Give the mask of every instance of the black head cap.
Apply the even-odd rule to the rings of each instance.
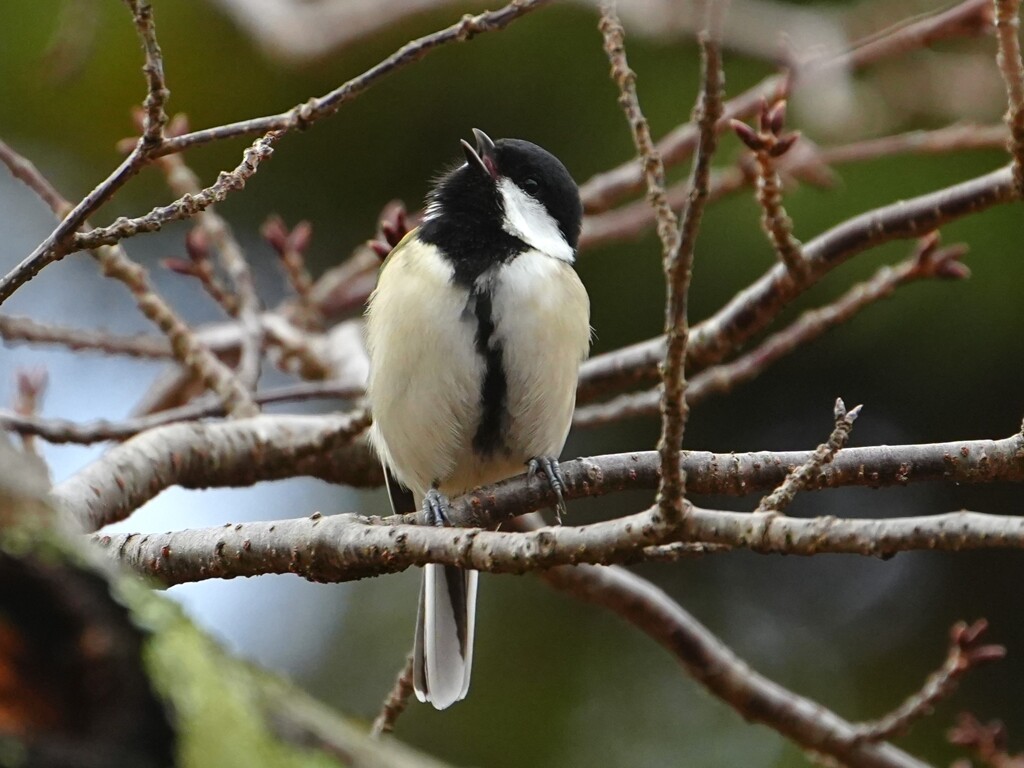
[[[517,139],[502,139],[495,142],[495,163],[499,174],[511,180],[526,193],[538,200],[556,221],[565,240],[574,250],[577,246],[581,228],[583,209],[577,185],[561,161],[541,147],[528,141]]]
[[[440,245],[455,245],[454,241],[496,244],[512,239],[512,251],[524,249],[527,245],[502,230],[506,214],[499,184],[506,178],[540,204],[556,223],[566,243],[574,250],[577,246],[581,228],[583,210],[577,186],[565,166],[552,154],[535,144],[521,139],[501,139],[494,142],[481,131],[474,129],[476,147],[462,141],[467,161],[441,177],[428,197],[427,213],[421,236]]]

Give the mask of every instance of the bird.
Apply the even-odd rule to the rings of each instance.
[[[493,141],[481,130],[473,129],[475,144],[461,140],[465,160],[438,177],[427,196],[422,221],[393,248],[382,265],[366,310],[366,344],[370,362],[367,396],[373,422],[368,436],[384,467],[392,498],[406,488],[430,525],[448,525],[449,498],[524,472],[543,474],[558,499],[557,514],[564,510],[564,484],[558,460],[571,425],[580,365],[588,356],[591,339],[589,296],[574,268],[583,210],[577,185],[563,163],[539,145],[513,137]],[[414,644],[413,686],[418,699],[442,710],[467,696],[471,675],[478,571],[434,564],[424,566]]]

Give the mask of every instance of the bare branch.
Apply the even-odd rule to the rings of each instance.
[[[707,30],[698,35],[702,56],[702,90],[696,113],[699,137],[691,178],[689,195],[680,220],[680,234],[677,249],[665,259],[665,268],[667,288],[665,322],[667,340],[665,357],[662,366],[663,391],[661,404],[662,430],[658,445],[661,462],[661,478],[658,495],[660,513],[669,529],[682,523],[684,513],[683,498],[685,478],[678,459],[689,411],[685,395],[687,387],[685,364],[690,331],[688,318],[689,292],[696,239],[704,209],[707,202],[711,159],[717,144],[716,124],[722,112],[722,74],[720,53],[714,31]],[[714,3],[710,3],[708,13],[714,15]]]
[[[662,542],[663,534],[651,521],[651,509],[633,515],[578,527],[564,525],[525,533],[407,524],[384,525],[381,519],[348,514],[241,523],[161,533],[94,534],[93,538],[125,565],[170,585],[218,578],[293,573],[316,582],[342,582],[403,571],[410,567],[436,563],[497,573],[521,574],[561,565],[624,564],[646,561],[648,547]],[[819,517],[804,518],[693,508],[687,509],[689,543],[712,545],[705,553],[742,549],[762,554],[802,555],[845,554],[888,558],[903,551],[1024,550],[1024,518],[964,511],[928,516],[884,519]],[[463,498],[454,509],[464,514],[472,496]],[[531,504],[520,511],[537,511]]]
[[[356,412],[342,415],[294,416],[261,416],[224,423],[206,424],[190,422],[153,428],[112,449],[91,464],[53,489],[54,502],[81,522],[89,531],[124,518],[165,489],[177,484],[183,487],[246,486],[263,479],[298,476],[310,473],[304,459],[313,456],[331,461],[339,481],[357,485],[382,482],[377,461],[368,449],[343,451],[370,423],[365,413]]]
[[[821,186],[831,185],[835,181],[830,166],[904,154],[932,154],[982,149],[1005,149],[1008,133],[1005,125],[981,125],[970,123],[958,123],[934,130],[920,130],[822,148],[803,138],[781,157],[777,166],[781,175]],[[636,238],[656,219],[650,207],[645,201],[635,201],[607,211],[586,216],[580,240],[580,250],[607,243]],[[745,158],[741,158],[733,167],[713,171],[709,187],[709,204],[715,202],[748,186],[755,177]],[[684,181],[667,188],[667,197],[673,209],[681,208],[689,191],[689,182]]]
[[[1020,0],[995,0],[995,22],[998,45],[997,62],[1006,86],[1008,101],[1008,109],[1005,119],[1010,131],[1011,137],[1007,146],[1013,158],[1014,176],[1019,197],[1024,197],[1024,63],[1022,59],[1019,35],[1019,22]]]
[[[992,0],[965,0],[953,8],[874,35],[864,42],[855,44],[850,51],[825,56],[806,63],[800,68],[794,84],[786,76],[772,75],[757,85],[725,103],[717,127],[718,131],[728,130],[730,119],[746,119],[757,113],[763,99],[772,103],[787,96],[790,86],[800,87],[820,74],[836,69],[861,68],[947,38],[979,34],[988,28],[988,15]],[[633,159],[613,169],[596,175],[581,186],[581,193],[587,213],[596,213],[610,209],[622,198],[643,188],[644,182],[639,164]],[[688,158],[697,147],[698,131],[694,121],[677,127],[656,143],[656,147],[666,166],[672,167]]]
[[[877,720],[857,726],[858,737],[866,741],[879,741],[906,733],[914,722],[932,713],[936,704],[952,695],[957,689],[962,678],[973,669],[983,664],[1004,659],[1006,653],[1005,648],[999,645],[981,645],[980,640],[989,625],[985,619],[981,619],[970,625],[960,621],[951,629],[949,650],[944,664],[926,680],[922,687],[891,712]]]
[[[753,151],[757,170],[756,195],[762,210],[762,226],[781,261],[798,280],[806,269],[800,243],[793,234],[793,223],[782,204],[782,179],[777,168],[777,162],[787,154],[799,137],[799,133],[783,133],[786,107],[786,101],[780,100],[769,108],[768,101],[763,102],[757,131],[739,121],[732,121],[733,128],[741,140]]]
[[[106,244],[97,243],[90,246],[104,274],[123,283],[132,294],[140,311],[167,336],[173,355],[210,389],[222,396],[230,412],[237,415],[250,415],[255,408],[248,392],[229,369],[200,340],[174,310],[151,286],[146,270],[130,259],[115,238]],[[49,203],[56,214],[64,208],[63,199],[49,183],[39,184],[43,176],[33,167],[27,177],[31,189],[44,191],[43,200]],[[7,162],[18,157],[8,146],[3,157]]]
[[[599,27],[604,39],[604,48],[611,66],[611,76],[619,90],[619,103],[630,127],[632,138],[640,160],[647,199],[656,216],[656,228],[662,246],[663,258],[666,264],[678,249],[679,227],[676,216],[665,195],[665,172],[660,154],[654,145],[648,122],[641,109],[636,89],[636,73],[629,67],[624,44],[625,32],[617,15],[614,3],[602,3]]]
[[[693,327],[688,348],[688,365],[698,370],[718,362],[764,328],[790,303],[832,270],[850,258],[870,248],[893,240],[917,237],[958,219],[1016,199],[1013,175],[1008,166],[980,177],[855,216],[806,243],[803,250],[808,265],[807,280],[796,282],[784,266],[777,265],[735,297],[712,317]],[[663,335],[593,358],[582,365],[579,398],[584,402],[609,389],[652,379],[666,347]]]
[[[883,267],[869,280],[854,286],[831,304],[805,312],[788,327],[769,337],[757,347],[731,362],[710,367],[695,375],[690,381],[686,392],[687,402],[692,406],[713,395],[723,394],[757,377],[777,361],[830,330],[850,320],[854,315],[874,303],[888,297],[899,287],[924,278],[963,279],[969,275],[969,269],[959,261],[966,254],[966,246],[956,245],[939,248],[936,234],[922,238],[911,257],[892,267]],[[630,418],[657,415],[660,402],[660,391],[656,389],[621,395],[606,402],[578,407],[575,413],[573,425],[578,428],[594,427]]]
[[[846,445],[854,423],[863,406],[859,405],[848,412],[841,398],[837,398],[834,410],[835,426],[827,442],[819,445],[808,461],[788,474],[782,484],[759,502],[756,513],[782,513],[800,491],[819,473],[822,466],[833,460],[838,451]]]
[[[100,419],[85,424],[63,419],[32,417],[0,410],[0,428],[24,435],[34,435],[56,444],[68,443],[89,444],[106,441],[121,441],[153,428],[170,424],[227,415],[223,403],[198,400],[186,405],[119,421]],[[315,381],[296,384],[265,391],[254,395],[254,401],[260,405],[318,399],[354,400],[364,395],[363,388],[332,381]]]
[[[164,359],[172,356],[170,345],[165,338],[145,335],[122,336],[99,330],[79,329],[42,323],[26,317],[0,315],[0,336],[6,343],[52,344],[62,346],[74,351],[90,350],[108,354],[120,354],[144,358]]]
[[[501,8],[473,16],[468,14],[451,26],[407,43],[393,54],[361,74],[321,97],[314,98],[283,113],[241,121],[195,132],[168,139],[159,150],[158,155],[180,152],[187,148],[237,136],[274,131],[285,133],[293,130],[307,128],[316,121],[334,114],[341,106],[355,98],[383,77],[421,59],[435,49],[451,42],[464,42],[480,34],[502,29],[524,15],[550,2],[550,0],[514,0]]]
[[[634,143],[641,159],[648,198],[656,212],[657,229],[662,246],[663,266],[666,278],[665,328],[668,340],[662,368],[663,383],[661,403],[662,431],[658,446],[661,457],[662,477],[658,495],[660,514],[668,528],[675,528],[682,521],[684,477],[678,459],[688,413],[685,395],[686,381],[684,366],[689,330],[687,315],[688,297],[695,241],[708,192],[711,159],[716,143],[716,124],[722,110],[722,79],[720,55],[716,42],[708,31],[699,36],[702,53],[702,90],[696,113],[699,138],[686,206],[678,223],[666,197],[663,163],[653,144],[648,123],[641,110],[635,87],[636,74],[629,68],[624,45],[624,31],[612,5],[603,4],[600,25],[613,76],[620,90],[620,102],[631,128]]]
[[[199,226],[216,249],[222,266],[230,279],[234,289],[234,315],[238,318],[241,332],[240,353],[237,374],[242,383],[251,391],[255,390],[259,379],[263,338],[263,328],[260,318],[261,303],[257,294],[251,270],[242,249],[226,221],[210,206],[196,215]],[[173,192],[183,197],[190,196],[194,199],[203,195],[204,191],[198,178],[179,155],[170,155],[158,159]]]
[[[142,137],[144,143],[151,146],[157,146],[164,140],[163,131],[168,119],[164,108],[170,93],[166,86],[164,77],[162,53],[157,41],[152,9],[148,0],[125,0],[130,10],[145,53],[145,62],[143,69],[148,84],[147,95],[143,104],[145,112]]]
[[[87,217],[105,202],[149,161],[154,151],[163,144],[163,128],[166,121],[164,105],[169,94],[164,81],[162,58],[156,38],[152,12],[148,0],[126,0],[141,40],[145,54],[144,72],[148,85],[144,106],[146,111],[144,132],[130,153],[112,173],[75,206],[69,210],[50,205],[57,215],[63,217],[56,229],[8,274],[0,278],[0,304],[49,264],[62,258],[69,253],[68,244],[76,231],[85,224]]]
[[[382,485],[383,481],[377,456],[363,442],[349,443],[347,434],[358,420],[355,416],[265,416],[217,424],[185,423],[152,429],[111,451],[53,489],[56,502],[94,530],[124,517],[172,485],[197,488],[239,486],[267,480],[306,476],[362,487]],[[1024,482],[1024,437],[1019,433],[1004,439],[845,449],[808,486],[808,490],[847,486],[883,487],[938,480],[960,483]],[[713,454],[709,452],[684,451],[681,456],[689,493],[739,496],[775,488],[791,470],[809,460],[810,451]],[[626,489],[656,489],[659,463],[656,451],[594,457],[562,462],[566,499],[602,495]],[[488,527],[506,518],[553,505],[555,497],[543,480],[519,476],[453,501],[451,522],[462,527]]]
[[[92,229],[74,236],[69,251],[92,249],[102,245],[110,245],[141,233],[157,231],[170,222],[192,217],[217,202],[224,201],[232,192],[243,188],[245,184],[257,171],[261,162],[272,155],[272,146],[280,135],[271,133],[257,139],[244,153],[242,162],[230,172],[221,172],[214,184],[201,190],[198,194],[187,194],[166,206],[158,207],[143,216],[131,219],[120,217],[110,226]]]
[[[550,0],[514,0],[503,8],[473,16],[468,15],[452,26],[408,43],[391,56],[319,99],[314,99],[279,115],[253,119],[187,134],[154,143],[141,139],[128,157],[69,212],[53,232],[8,274],[0,278],[0,304],[47,265],[68,255],[70,246],[79,250],[96,246],[72,237],[87,218],[154,157],[179,152],[188,147],[236,136],[257,133],[274,133],[280,135],[293,129],[304,128],[321,118],[333,114],[345,103],[359,95],[383,76],[420,59],[434,49],[449,42],[468,40],[481,33],[500,29]],[[111,236],[115,233],[102,230],[93,230],[94,237]],[[180,200],[179,204],[186,209],[190,208],[188,201]],[[267,141],[269,136],[264,136],[254,146]]]
[[[259,229],[264,238],[278,254],[289,284],[295,292],[298,304],[298,318],[301,324],[322,328],[322,314],[316,305],[311,294],[314,283],[305,263],[305,252],[309,246],[313,228],[309,221],[301,221],[289,232],[280,216],[271,215]]]
[[[386,733],[393,732],[396,720],[404,711],[413,693],[413,655],[409,654],[403,667],[396,679],[394,685],[372,725],[371,730],[371,736],[377,738]]]
[[[551,586],[576,598],[611,610],[655,640],[681,662],[691,676],[711,693],[733,708],[746,720],[762,723],[774,729],[804,749],[827,755],[845,765],[867,768],[926,768],[926,764],[888,744],[858,740],[855,726],[819,704],[784,688],[751,669],[718,638],[660,589],[635,574],[618,567],[603,568],[584,565],[572,568],[558,568],[543,572],[540,577]]]
[[[70,203],[60,194],[31,161],[21,155],[0,139],[0,160],[8,169],[13,177],[21,181],[27,186],[58,216],[64,216],[71,207]]]

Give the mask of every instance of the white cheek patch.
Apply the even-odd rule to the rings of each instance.
[[[541,203],[526,193],[508,178],[503,177],[498,180],[498,188],[503,200],[505,216],[502,229],[510,234],[519,238],[535,249],[549,256],[571,264],[574,260],[574,252],[563,236],[556,221],[547,211]]]

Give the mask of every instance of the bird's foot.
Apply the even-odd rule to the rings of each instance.
[[[556,497],[556,504],[554,508],[557,525],[562,525],[562,515],[568,513],[564,497],[565,486],[558,460],[552,457],[542,456],[530,459],[527,464],[529,478],[534,477],[539,471],[543,473]]]
[[[422,510],[424,518],[424,522],[428,525],[443,527],[448,527],[450,523],[447,512],[450,508],[450,503],[448,499],[435,488],[431,488],[425,495],[422,505]]]

